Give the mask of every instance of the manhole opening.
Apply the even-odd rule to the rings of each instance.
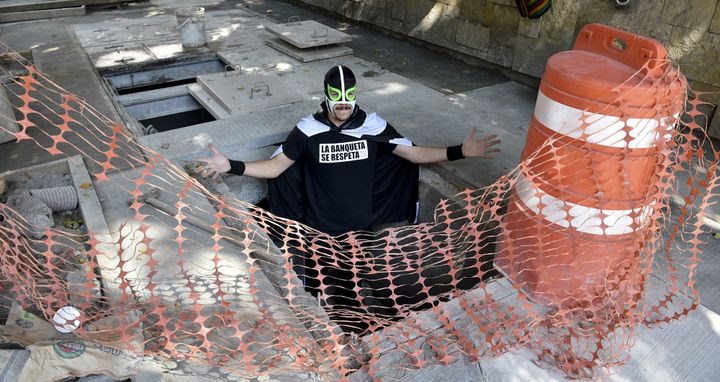
[[[189,98],[188,102],[193,102],[197,103],[198,108],[194,110],[190,110],[172,114],[163,115],[138,121],[142,126],[146,134],[151,134],[157,132],[162,132],[185,127],[191,126],[216,120],[213,116],[190,96],[188,94],[187,98]]]
[[[151,84],[126,88],[116,89],[118,95],[130,94],[148,91],[152,90],[165,88],[179,85],[183,85],[195,83],[196,81],[195,77],[192,78],[182,79],[172,81],[162,82]]]
[[[188,62],[178,62],[167,65],[151,67],[140,68],[130,71],[106,74],[103,77],[118,95],[123,95],[194,83],[197,76],[207,74],[221,72],[225,70],[234,70],[234,68],[228,65],[220,59],[214,58],[213,59]]]
[[[112,90],[115,101],[124,108],[127,114],[145,135],[187,127],[216,120],[216,117],[194,98],[188,90],[187,85],[196,83],[197,76],[227,71],[236,70],[217,58],[207,60],[188,62],[176,62],[168,65],[138,68],[132,71],[107,73],[103,76],[109,86]]]

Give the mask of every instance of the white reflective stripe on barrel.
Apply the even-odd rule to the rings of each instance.
[[[653,147],[658,138],[658,126],[661,122],[665,131],[671,130],[673,126],[667,126],[668,117],[644,118],[623,118],[615,116],[610,116],[581,110],[565,105],[550,98],[540,91],[536,103],[534,116],[544,126],[558,133],[577,139],[584,139],[590,143],[611,147],[636,149]],[[625,139],[629,132],[631,138],[628,143]],[[666,133],[663,138],[669,139],[670,135]],[[625,129],[626,124],[630,129]],[[680,115],[676,114],[675,119]]]
[[[520,199],[525,206],[548,221],[566,228],[573,228],[581,232],[598,235],[620,235],[632,233],[635,229],[639,229],[648,223],[648,219],[652,211],[652,205],[630,210],[599,209],[562,201],[546,193],[539,188],[534,187],[533,183],[524,176],[520,175],[515,189]],[[632,225],[635,219],[636,225]],[[606,226],[604,229],[602,223]]]

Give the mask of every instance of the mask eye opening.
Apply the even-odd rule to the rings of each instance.
[[[345,96],[346,100],[350,101],[354,101],[356,97],[356,88],[354,85],[353,87],[347,90],[345,94]]]
[[[339,101],[342,97],[342,95],[340,91],[328,85],[327,92],[328,98],[332,101],[334,102]]]

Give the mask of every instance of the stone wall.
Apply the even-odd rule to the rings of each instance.
[[[470,55],[536,77],[541,77],[547,59],[556,52],[570,49],[579,30],[588,23],[598,22],[654,38],[665,44],[671,57],[679,64],[695,90],[713,92],[705,97],[716,106],[720,101],[720,7],[718,0],[632,0],[629,6],[618,8],[613,0],[554,0],[551,10],[538,20],[523,19],[518,14],[514,0],[298,0],[305,3],[320,7],[353,19],[373,24],[383,28]],[[711,135],[720,138],[720,112],[710,128]]]

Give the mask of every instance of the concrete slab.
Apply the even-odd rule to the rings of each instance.
[[[121,69],[114,70],[104,75],[104,79],[114,88],[119,91],[127,90],[150,85],[157,85],[170,82],[193,79],[197,76],[203,74],[223,72],[226,66],[222,61],[218,60],[213,53],[204,53],[199,51],[195,54],[183,55],[181,59],[170,60],[173,62],[155,62],[137,65],[133,65],[129,64]]]
[[[298,60],[302,62],[307,62],[333,58],[346,55],[350,55],[353,53],[352,49],[342,45],[336,45],[336,44],[320,46],[320,47],[301,49],[296,47],[279,38],[266,40],[267,45]]]
[[[352,41],[352,36],[337,30],[313,20],[307,20],[305,21],[292,22],[281,24],[266,24],[265,29],[281,38],[285,41],[299,48],[310,48],[324,45],[337,44]]]
[[[702,306],[680,321],[654,328],[641,328],[635,344],[631,351],[629,363],[615,370],[607,379],[611,381],[639,381],[647,382],[664,381],[673,382],[696,381],[714,381],[720,372],[716,356],[720,350],[720,317]],[[521,381],[534,382],[557,382],[570,380],[555,371],[541,368],[533,363],[533,355],[528,351],[515,351],[496,358],[483,358],[479,363],[486,381],[501,382]]]
[[[152,22],[148,22],[140,24],[135,24],[129,25],[125,28],[133,35],[135,39],[142,41],[160,39],[166,39],[170,37],[174,37],[179,39],[179,33],[177,28],[177,24],[174,19],[169,19],[165,20],[155,20]]]
[[[110,70],[112,69],[127,68],[131,63],[132,65],[149,62],[154,60],[154,55],[140,42],[133,41],[108,45],[99,45],[87,47],[85,49],[96,69]]]
[[[675,181],[676,193],[670,197],[671,203],[680,208],[685,207],[696,213],[699,211],[706,193],[718,192],[717,186],[712,190],[702,186],[697,181],[707,179],[708,169],[695,164],[694,166],[684,168],[685,171],[681,171],[675,172]],[[715,195],[708,198],[707,203],[703,209],[704,215],[702,219],[706,226],[714,232],[720,233],[720,195]],[[709,139],[705,139],[702,144],[705,155],[706,164],[710,164],[714,162],[714,154],[713,143]],[[691,190],[688,183],[692,174],[692,187],[702,192],[696,196],[691,196]],[[693,201],[691,205],[686,204],[686,197],[690,197]]]
[[[638,328],[634,344],[630,350],[630,358],[627,364],[611,370],[612,374],[607,378],[597,378],[615,381],[711,381],[720,371],[720,367],[713,358],[720,348],[720,316],[701,304],[698,309],[677,321],[651,326],[642,326]],[[526,350],[519,350],[494,358],[485,357],[481,359],[480,366],[487,381],[570,381],[555,369],[541,368],[533,363],[534,355]],[[648,309],[670,292],[663,281],[654,274],[646,283],[647,296],[643,303]],[[691,300],[687,295],[673,294],[667,305],[660,306],[661,312],[678,312],[690,305]]]
[[[0,85],[0,143],[10,142],[15,140],[15,137],[12,133],[20,132],[20,128],[18,125],[11,105],[5,93],[5,88]]]
[[[445,380],[460,381],[481,380],[483,375],[477,363],[471,361],[469,356],[453,341],[446,338],[456,338],[460,332],[479,352],[487,346],[485,336],[489,334],[476,329],[477,324],[467,311],[486,309],[499,309],[503,305],[519,305],[515,291],[505,278],[489,281],[485,287],[468,291],[459,297],[439,304],[446,317],[440,318],[436,312],[429,310],[410,313],[407,318],[362,339],[368,347],[373,345],[373,357],[372,372],[360,371],[353,373],[349,379],[356,382],[369,380],[369,375],[373,376],[372,380],[389,381],[441,381]],[[406,356],[408,351],[415,352],[414,356],[422,359],[435,356],[434,352],[428,352],[427,342],[432,341],[434,347],[443,347],[443,353],[457,360],[449,365],[429,365],[418,370]],[[482,302],[489,293],[498,306],[490,308],[484,307]],[[452,321],[453,331],[446,330],[446,319]],[[449,379],[445,379],[441,376],[453,376]]]
[[[121,44],[131,42],[135,40],[135,36],[123,26],[116,23],[103,22],[91,24],[77,25],[72,27],[80,43],[83,47],[104,46],[108,48],[104,50],[110,50],[112,45],[117,45],[121,48]]]
[[[225,112],[231,115],[237,115],[250,113],[298,102],[302,99],[301,95],[273,74],[244,74],[239,71],[205,75],[197,76],[197,82],[209,96],[223,108]]]
[[[291,70],[295,66],[300,64],[300,62],[265,45],[259,40],[250,41],[243,47],[238,49],[219,51],[217,56],[230,65],[240,65],[243,71],[248,73],[265,72],[282,72]]]
[[[208,42],[206,46],[211,50],[217,52],[235,50],[248,52],[257,47],[262,45],[262,41],[258,40],[250,33],[245,29],[240,30],[228,33],[224,33],[220,31],[208,33]]]
[[[77,7],[40,10],[26,11],[17,12],[0,13],[0,23],[4,23],[42,19],[66,17],[73,16],[82,16],[86,14],[85,5]]]
[[[700,263],[697,269],[696,280],[696,286],[700,294],[700,300],[704,306],[713,311],[720,314],[720,283],[718,279],[720,273],[720,239],[706,233],[701,239],[705,239],[707,244],[701,246]]]
[[[126,94],[118,95],[114,98],[117,102],[124,106],[134,105],[165,98],[174,98],[179,96],[188,95],[186,85],[178,85],[173,86]]]
[[[56,36],[51,47],[38,48],[33,50],[33,56],[36,67],[67,92],[89,101],[97,111],[107,117],[111,121],[119,122],[121,119],[87,56],[80,48],[71,34],[64,25],[51,21],[47,21],[53,28],[49,28]],[[35,141],[31,140],[4,144],[0,151],[3,155],[3,159],[0,163],[0,171],[42,163],[53,159],[47,151],[39,147]],[[105,155],[95,148],[100,144],[94,134],[83,135],[79,133],[67,138],[77,149],[71,147],[66,150],[64,154],[70,156],[83,153],[98,159],[99,163],[105,160]],[[31,138],[43,142],[46,137],[42,130],[54,128],[50,121],[39,121],[37,131],[29,131]],[[95,126],[100,130],[97,134],[111,135],[110,124]],[[127,167],[127,163],[118,163],[118,166]],[[12,103],[14,97],[8,96]],[[53,103],[46,107],[53,108]]]
[[[519,162],[521,152],[524,147],[529,124],[533,114],[537,94],[537,90],[512,81],[447,97],[453,107],[438,107],[434,110],[441,110],[446,122],[443,127],[450,129],[457,143],[461,143],[464,138],[458,129],[452,128],[454,120],[461,120],[465,128],[464,136],[468,133],[471,127],[478,127],[478,136],[496,134],[503,142],[498,146],[502,151],[489,160],[474,159],[451,162],[445,162],[438,164],[477,186],[484,186],[490,184],[513,169]]]
[[[720,316],[702,305],[681,320],[650,327],[643,326],[638,329],[635,345],[630,349],[630,360],[626,365],[612,370],[608,379],[614,381],[711,381],[720,371],[714,356],[720,349]],[[428,367],[418,370],[410,370],[402,366],[402,352],[395,351],[395,344],[403,338],[390,327],[379,333],[379,339],[376,343],[380,352],[376,362],[374,376],[382,380],[421,381],[438,381],[447,380],[437,377],[444,375],[459,375],[463,377],[449,380],[468,381],[477,379],[464,379],[464,375],[475,375],[477,363],[461,362],[445,366]],[[529,350],[521,349],[496,357],[482,357],[479,363],[483,381],[501,382],[530,381],[570,381],[555,369],[538,367],[533,361],[536,357]],[[474,302],[481,301],[484,293],[491,293],[495,301],[513,306],[520,304],[515,291],[505,278],[488,283],[486,289],[475,289],[458,298],[466,301],[467,309],[473,309]],[[480,338],[474,338],[478,334],[469,328],[476,323],[467,322],[457,298],[440,304],[454,325],[481,349],[485,346]],[[407,319],[422,325],[422,335],[438,339],[444,338],[442,332],[443,324],[434,320],[431,312],[416,312]],[[667,292],[662,281],[652,276],[646,284],[648,294],[644,304],[653,304]],[[690,299],[683,295],[674,295],[669,305],[661,308],[665,311],[679,311],[690,304]],[[365,372],[358,372],[350,376],[351,381],[365,381]],[[412,343],[421,348],[423,342],[421,338],[414,338]],[[446,354],[452,352],[452,346],[445,349]]]
[[[313,113],[318,107],[311,102],[305,101],[296,104],[285,106],[270,110],[261,111],[247,115],[237,116],[188,127],[182,129],[138,137],[140,143],[171,160],[188,160],[209,155],[208,144],[213,143],[232,159],[242,160],[261,159],[245,157],[244,153],[250,150],[281,143],[300,119]]]
[[[431,365],[418,370],[406,370],[404,375],[399,378],[396,376],[388,376],[380,380],[384,381],[411,382],[442,382],[447,381],[462,382],[485,381],[482,370],[477,363],[469,363],[457,362],[446,366],[438,365]]]
[[[96,23],[76,25],[72,27],[81,44],[92,58],[97,67],[104,70],[112,70],[123,69],[130,65],[149,64],[156,61],[179,59],[185,60],[194,57],[198,57],[212,53],[208,48],[204,47],[188,49],[182,47],[176,25],[175,17],[161,16],[153,17],[152,22],[139,22],[131,19],[118,19],[112,24],[105,21]]]
[[[195,56],[212,53],[205,47],[193,48],[194,49],[183,48],[179,36],[160,39],[146,40],[142,42],[146,47],[147,50],[151,53],[155,60],[158,60],[185,59],[189,56]]]
[[[206,26],[208,30],[219,29],[224,29],[236,30],[242,28],[246,28],[251,25],[253,27],[257,26],[252,22],[261,20],[266,23],[268,20],[241,8],[235,7],[224,9],[220,12],[213,11],[206,9]]]
[[[232,115],[226,111],[224,107],[213,98],[203,87],[198,84],[191,84],[187,86],[188,93],[210,113],[215,119],[220,120],[226,119],[232,117]]]
[[[186,85],[178,85],[176,86],[117,96],[116,100],[138,121],[200,109],[200,105],[189,94]]]
[[[720,238],[716,238],[711,232],[701,233],[698,237],[703,243],[700,247],[701,251],[698,255],[699,263],[693,274],[693,284],[699,293],[700,301],[706,308],[720,314],[720,284],[717,277],[720,272]],[[654,264],[656,268],[655,275],[667,283],[672,282],[675,277],[675,285],[685,289],[688,284],[688,268],[691,244],[677,239],[672,244],[669,256],[667,256],[664,250],[660,249],[654,260]],[[663,235],[663,240],[669,240],[673,229],[673,224],[677,224],[680,209],[673,206]],[[664,248],[664,243],[658,243],[658,248]],[[677,269],[672,274],[667,270]]]
[[[314,100],[317,108],[323,96],[322,85],[325,72],[331,65],[322,65],[321,72],[308,65],[313,63],[302,63],[263,44],[262,48],[263,54],[255,56],[250,56],[251,53],[238,50],[218,52],[218,56],[224,61],[236,65],[241,65],[243,72],[251,74],[273,74],[278,77],[285,87],[293,90],[301,95],[304,100]]]

